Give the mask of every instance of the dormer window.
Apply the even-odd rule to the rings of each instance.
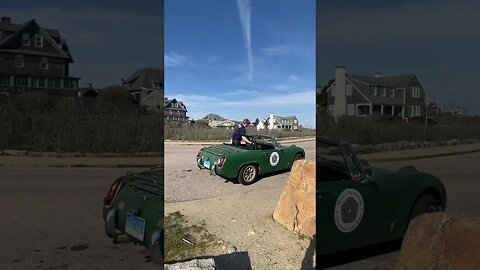
[[[35,47],[42,48],[43,46],[43,36],[40,34],[36,34],[35,37]]]
[[[48,58],[46,57],[41,57],[41,61],[40,66],[41,69],[48,69],[49,67]]]
[[[154,82],[153,85],[154,88],[161,88],[161,83],[157,82]]]
[[[28,33],[23,33],[22,36],[22,45],[25,46],[30,46],[30,34]]]
[[[15,63],[15,67],[23,68],[25,63],[24,62],[24,56],[20,54],[17,54],[16,56]]]

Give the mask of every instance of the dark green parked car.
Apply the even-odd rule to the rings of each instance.
[[[320,137],[317,141],[317,228],[317,249],[320,255],[325,255],[370,245],[402,239],[408,227],[409,222],[415,217],[426,212],[444,211],[446,204],[446,192],[444,186],[440,180],[434,176],[427,173],[417,171],[413,166],[406,166],[396,171],[393,171],[370,167],[367,161],[359,160],[348,143],[343,141]]]
[[[214,145],[200,149],[197,155],[197,164],[199,168],[204,168],[209,169],[212,174],[218,175],[228,179],[236,178],[241,184],[248,185],[254,183],[260,174],[272,173],[288,169],[292,167],[294,161],[305,158],[305,151],[301,148],[294,145],[288,146],[283,146],[279,144],[275,138],[264,136],[247,136],[253,144],[236,147],[230,144]]]
[[[163,264],[164,247],[164,181],[162,168],[155,168],[150,170],[139,173],[134,173],[128,172],[123,176],[114,181],[104,199],[103,216],[105,223],[105,230],[107,235],[114,239],[114,243],[121,242],[116,240],[118,240],[121,235],[125,235],[129,241],[140,244],[146,247],[150,250],[151,260],[158,264]]]

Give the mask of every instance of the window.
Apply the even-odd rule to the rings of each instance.
[[[346,87],[346,96],[351,96],[352,94],[352,85],[350,84],[349,83]]]
[[[355,114],[355,108],[354,104],[348,104],[347,107],[347,112],[348,116],[354,116]]]
[[[48,59],[47,57],[41,57],[41,61],[40,66],[41,69],[47,69],[49,68]]]
[[[23,68],[25,63],[24,62],[24,56],[20,54],[17,54],[16,56],[15,63],[15,67],[19,67]]]
[[[390,91],[390,97],[395,97],[395,89],[391,88]]]
[[[378,96],[379,94],[379,90],[377,86],[374,87],[373,96]]]
[[[366,116],[370,115],[370,105],[357,105],[357,116]]]
[[[39,48],[43,47],[43,36],[40,34],[36,34],[35,37],[35,47],[39,47]]]
[[[26,76],[15,76],[14,81],[14,86],[21,87],[27,87],[28,85],[28,77]]]
[[[410,106],[410,116],[412,117],[416,117],[421,116],[421,110],[420,106]]]
[[[413,87],[411,88],[412,92],[411,96],[414,97],[418,97],[416,98],[420,97],[420,87]]]
[[[32,77],[31,80],[31,87],[38,88],[44,88],[45,86],[45,78],[36,77]]]
[[[9,86],[10,84],[10,76],[8,75],[0,75],[0,86]]]
[[[329,107],[328,111],[330,115],[333,115],[334,111],[334,105],[329,105]]]
[[[384,87],[380,89],[383,89],[382,94],[383,97],[386,97],[387,95],[387,87]]]
[[[153,85],[154,88],[161,88],[161,83],[157,82],[154,82]]]
[[[64,88],[67,89],[72,89],[76,88],[76,81],[74,80],[67,80],[67,78],[64,82]]]
[[[23,33],[22,36],[22,45],[25,46],[30,46],[30,34],[28,33]]]
[[[60,88],[60,79],[56,78],[53,78],[49,79],[47,84],[48,86],[48,88]]]

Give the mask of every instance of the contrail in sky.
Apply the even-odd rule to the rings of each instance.
[[[248,75],[248,80],[252,82],[253,76],[253,60],[251,44],[251,17],[252,9],[249,0],[237,0],[237,5],[241,24],[245,41],[245,48],[247,53]]]

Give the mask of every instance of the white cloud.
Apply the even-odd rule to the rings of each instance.
[[[182,66],[186,64],[188,59],[185,55],[182,55],[175,52],[170,52],[169,54],[165,54],[165,66],[170,67],[177,67]]]
[[[227,95],[231,95],[229,96],[236,95],[241,95],[245,96],[254,95],[258,94],[259,92],[255,90],[247,90],[241,89],[237,89],[232,91],[228,91],[224,94]]]
[[[295,52],[295,48],[293,45],[289,44],[284,44],[280,45],[273,45],[262,49],[265,54],[272,56],[276,56],[281,55],[286,56],[284,55],[289,55]]]
[[[288,81],[291,82],[297,82],[299,79],[297,75],[292,75],[294,74],[288,76]]]
[[[248,80],[251,81],[253,80],[253,59],[251,41],[251,19],[252,9],[250,5],[249,0],[237,0],[238,11],[244,37],[244,43],[247,54],[248,73],[247,76]]]

